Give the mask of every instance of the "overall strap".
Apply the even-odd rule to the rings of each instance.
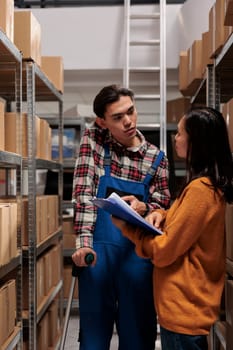
[[[143,183],[147,184],[145,185],[149,185],[149,184],[155,173],[161,161],[164,156],[164,153],[161,149],[157,157],[156,158],[148,171],[148,172],[145,178],[144,179]]]
[[[109,150],[109,146],[110,145],[106,144],[104,146],[104,153],[105,151],[104,158],[104,166],[105,174],[106,176],[110,176],[111,164],[111,158]]]

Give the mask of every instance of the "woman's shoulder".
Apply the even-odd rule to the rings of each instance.
[[[199,186],[197,187],[201,186],[202,187],[204,185],[212,185],[212,183],[209,177],[203,176],[196,178],[191,181],[190,184],[190,185],[192,184],[194,186]]]

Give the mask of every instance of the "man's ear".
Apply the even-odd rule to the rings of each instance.
[[[105,120],[105,119],[98,117],[97,116],[95,121],[98,126],[103,129],[106,129]]]

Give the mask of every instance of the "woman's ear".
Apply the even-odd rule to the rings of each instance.
[[[105,119],[98,117],[97,116],[95,121],[98,126],[103,129],[106,129],[105,120]]]

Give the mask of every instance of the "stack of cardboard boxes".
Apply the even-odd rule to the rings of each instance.
[[[224,18],[228,18],[227,5],[226,0],[216,0],[216,1],[209,11],[209,24],[208,31],[202,33],[202,37],[196,39],[188,50],[180,52],[179,73],[179,91],[185,96],[193,96],[196,92],[205,74],[207,65],[212,64],[214,59],[220,53],[223,46],[232,32],[232,28],[233,22],[227,21],[227,26]]]

